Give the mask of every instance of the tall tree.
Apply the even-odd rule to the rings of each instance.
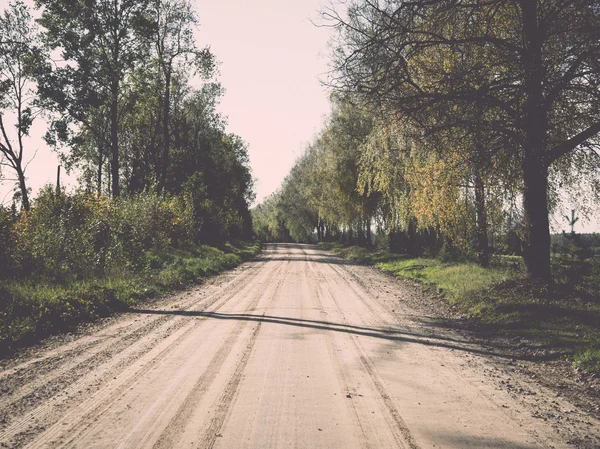
[[[152,21],[147,12],[148,0],[92,0],[84,2],[74,2],[67,0],[36,0],[37,6],[43,8],[39,23],[46,28],[45,39],[51,49],[61,48],[63,58],[67,64],[58,68],[53,73],[45,75],[42,90],[45,95],[55,101],[57,106],[79,120],[83,119],[88,108],[107,102],[110,112],[111,191],[113,196],[118,197],[120,193],[119,131],[119,98],[124,77],[147,52],[148,46],[148,37],[152,31]]]
[[[168,172],[170,148],[170,106],[171,84],[176,62],[180,59],[185,63],[190,63],[191,67],[206,77],[211,75],[215,64],[213,56],[208,48],[201,49],[197,48],[193,34],[197,21],[192,6],[188,0],[154,0],[156,30],[155,35],[155,49],[163,83],[162,115],[163,121],[163,146],[159,171],[159,191],[164,189]]]
[[[26,155],[24,138],[28,135],[34,119],[39,115],[40,109],[36,104],[37,96],[35,90],[35,76],[43,57],[35,26],[27,6],[20,0],[15,0],[9,4],[7,8],[0,17],[0,134],[0,165],[8,167],[15,172],[18,184],[18,189],[22,205],[25,210],[30,209],[29,193],[26,182],[25,170],[26,166],[25,155]],[[9,125],[14,120],[14,129]]]

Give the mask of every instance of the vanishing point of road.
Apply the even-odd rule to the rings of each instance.
[[[32,356],[10,363],[0,373],[0,445],[7,447],[56,448],[400,448],[572,448],[550,424],[535,417],[535,401],[528,404],[509,391],[498,386],[503,374],[493,367],[485,350],[411,307],[405,297],[415,292],[371,268],[350,264],[312,245],[267,245],[261,257],[187,291],[136,308],[93,326],[90,330],[54,345],[47,343]],[[545,391],[530,390],[539,400]]]

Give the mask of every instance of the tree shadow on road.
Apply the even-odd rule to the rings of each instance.
[[[493,356],[508,359],[514,358],[514,354],[509,354],[499,351],[487,350],[467,340],[456,339],[441,335],[417,333],[411,331],[388,328],[373,328],[333,322],[267,315],[226,313],[179,310],[158,310],[136,309],[128,309],[127,313],[159,315],[173,315],[225,320],[251,321],[261,323],[267,323],[299,327],[327,331],[345,333],[353,335],[383,339],[398,342],[419,344],[427,346],[444,348],[487,356]],[[526,360],[531,360],[527,357],[522,358]]]

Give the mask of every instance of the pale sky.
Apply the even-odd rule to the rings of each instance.
[[[200,23],[199,44],[208,44],[221,63],[219,79],[227,91],[218,110],[228,117],[228,130],[239,135],[248,143],[251,164],[256,183],[257,203],[277,189],[294,162],[314,135],[323,126],[323,118],[329,111],[327,92],[319,83],[319,76],[327,71],[327,53],[328,29],[315,27],[309,19],[317,20],[317,12],[325,2],[321,0],[282,1],[274,0],[205,0],[195,2]]]
[[[294,162],[312,138],[322,127],[324,118],[329,111],[328,92],[319,82],[328,69],[327,60],[330,29],[315,27],[310,20],[318,21],[318,11],[329,2],[325,0],[306,0],[282,2],[275,0],[255,0],[251,2],[238,0],[194,0],[200,25],[197,35],[198,46],[209,46],[221,64],[218,79],[227,91],[218,109],[228,120],[228,131],[240,135],[249,145],[250,164],[256,181],[257,204],[278,188]],[[26,174],[35,198],[40,187],[56,180],[57,157],[44,143],[41,137],[45,131],[45,124],[37,122],[27,143],[27,155],[37,154],[28,167]],[[0,184],[0,203],[10,204],[12,181]],[[600,226],[596,220],[592,223],[579,222],[577,232],[600,231]],[[562,220],[562,213],[554,216],[553,230],[567,229]],[[76,185],[75,176],[68,178],[63,175],[63,185]],[[0,12],[8,5],[8,0],[0,0]],[[26,4],[33,4],[33,0],[26,0]]]

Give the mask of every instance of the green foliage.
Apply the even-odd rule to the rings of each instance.
[[[42,190],[30,212],[22,214],[14,228],[15,244],[14,257],[18,264],[17,277],[24,277],[33,275],[60,282],[89,278],[124,269],[139,269],[144,252],[154,248],[164,248],[171,244],[184,244],[192,241],[187,234],[189,229],[184,226],[184,204],[178,198],[160,197],[154,194],[143,194],[127,199],[110,200],[104,197],[80,193],[69,195],[49,187]]]
[[[600,339],[598,339],[590,345],[592,346],[577,353],[573,356],[573,362],[574,366],[588,370],[598,372],[600,372]]]
[[[5,231],[0,242],[0,249],[6,256],[1,260],[12,269],[2,271],[2,276],[23,279],[31,276],[62,283],[108,275],[124,270],[137,271],[145,267],[145,259],[147,251],[161,251],[169,247],[185,247],[200,241],[223,241],[243,236],[241,219],[236,221],[235,211],[225,211],[217,215],[218,209],[191,178],[181,195],[159,195],[152,193],[141,193],[128,198],[110,199],[106,197],[83,193],[67,194],[49,186],[41,191],[31,210],[23,213],[17,219],[7,209],[0,209],[0,224]],[[207,236],[205,221],[210,213],[216,215],[212,222],[222,227],[216,235],[211,227]]]
[[[193,282],[199,282],[209,276],[234,266],[260,253],[260,243],[239,243],[225,245],[222,249],[201,245],[189,245],[184,249],[168,246],[145,251],[140,259],[144,268],[137,271],[123,270],[115,271],[110,275],[80,281],[74,280],[61,284],[30,279],[4,282],[0,287],[0,353],[4,353],[22,345],[31,343],[47,335],[75,328],[78,324],[105,316],[172,289],[181,288]]]
[[[359,163],[361,148],[373,126],[372,117],[367,110],[351,103],[334,99],[331,116],[323,130],[297,161],[286,178],[280,191],[266,201],[264,207],[258,206],[253,215],[262,223],[255,226],[256,235],[262,238],[275,240],[285,238],[303,242],[312,241],[315,230],[319,241],[330,240],[341,237],[366,244],[370,241],[370,224],[376,212],[379,196],[358,188]]]
[[[478,294],[494,285],[514,277],[514,272],[499,268],[486,269],[472,263],[445,263],[435,259],[423,259],[419,258],[375,265],[380,269],[400,277],[417,280],[434,287],[438,292],[442,292],[453,301],[460,301]]]
[[[284,218],[283,213],[279,205],[281,200],[281,194],[278,192],[268,197],[251,211],[252,215],[253,231],[255,236],[263,242],[285,242],[290,241],[291,237]]]
[[[12,235],[12,228],[16,219],[16,213],[12,210],[0,205],[0,273],[10,273],[13,269],[13,265],[14,261],[13,258],[15,246],[15,242]]]

